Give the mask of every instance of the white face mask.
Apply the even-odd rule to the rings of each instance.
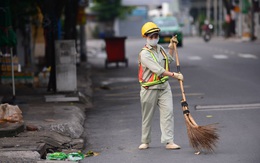
[[[156,46],[159,40],[159,36],[157,39],[151,39],[147,38],[147,43],[152,46]]]

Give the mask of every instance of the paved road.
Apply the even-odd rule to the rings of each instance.
[[[215,38],[210,43],[205,43],[199,38],[185,38],[184,47],[179,49],[181,69],[185,79],[184,83],[187,99],[191,113],[199,125],[203,125],[218,122],[220,138],[217,148],[213,154],[203,153],[199,155],[195,155],[193,149],[189,146],[183,117],[180,105],[181,96],[178,84],[174,79],[169,80],[172,87],[174,98],[175,130],[175,140],[182,148],[181,150],[169,151],[165,149],[163,144],[160,143],[159,112],[156,112],[153,123],[151,148],[143,151],[138,150],[138,146],[141,138],[141,116],[139,98],[139,85],[137,79],[137,54],[144,44],[144,40],[140,39],[127,39],[126,44],[126,55],[129,60],[129,67],[125,68],[123,64],[118,69],[112,66],[108,69],[104,69],[104,62],[106,55],[92,47],[103,44],[98,41],[94,41],[88,42],[88,48],[94,53],[89,53],[89,61],[92,66],[92,71],[94,91],[94,108],[88,109],[86,113],[85,134],[87,141],[87,145],[85,151],[92,150],[99,153],[99,156],[86,158],[83,162],[100,163],[153,163],[164,162],[187,163],[217,163],[221,162],[236,163],[255,163],[259,162],[260,142],[259,118],[260,108],[260,89],[259,85],[260,55],[259,43],[255,43],[243,42],[235,40],[225,40],[221,38]],[[176,70],[173,64],[171,69]]]

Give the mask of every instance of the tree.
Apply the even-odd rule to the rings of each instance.
[[[12,0],[11,7],[12,12],[13,16],[13,20],[14,28],[20,30],[23,36],[23,42],[25,54],[25,64],[28,64],[31,52],[32,51],[30,45],[31,41],[30,39],[31,31],[27,28],[32,24],[36,24],[40,22],[38,15],[40,11],[43,16],[43,21],[42,26],[44,30],[45,48],[45,58],[44,62],[45,66],[49,67],[50,65],[51,69],[50,76],[47,90],[56,92],[56,85],[55,56],[55,52],[54,41],[60,39],[58,36],[58,31],[59,29],[58,24],[60,23],[61,17],[64,13],[65,18],[64,23],[64,29],[63,27],[64,32],[63,39],[77,39],[76,26],[77,20],[78,6],[79,0],[22,0],[24,1],[18,0]]]
[[[76,42],[77,36],[76,38],[77,34],[76,27],[77,19],[78,5],[78,1],[74,0],[66,0],[65,5],[64,13],[65,17],[64,26],[64,39],[75,39]]]
[[[22,36],[23,44],[24,55],[25,67],[30,67],[32,62],[31,59],[32,52],[30,44],[31,42],[31,34],[30,25],[32,24],[36,25],[38,21],[39,23],[38,16],[37,18],[39,12],[37,7],[37,3],[33,0],[22,0],[24,1],[16,0],[12,0],[11,7],[13,19],[13,26],[15,30],[20,32]]]
[[[58,23],[60,19],[65,3],[65,0],[37,0],[39,6],[43,15],[43,23],[45,42],[45,54],[46,66],[51,66],[51,70],[50,75],[48,86],[48,91],[52,91],[56,92],[56,76],[55,55],[55,45],[54,47],[55,42],[58,38]]]
[[[105,23],[105,27],[106,25],[107,29],[105,29],[105,36],[114,36],[113,26],[116,18],[125,18],[126,15],[132,11],[135,7],[131,6],[122,6],[121,1],[122,0],[93,0],[94,5],[91,8],[92,11],[97,14],[97,17],[98,21]]]

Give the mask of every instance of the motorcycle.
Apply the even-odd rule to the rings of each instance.
[[[212,36],[213,30],[213,25],[209,23],[205,23],[202,27],[202,35],[205,42],[206,42],[210,41]]]

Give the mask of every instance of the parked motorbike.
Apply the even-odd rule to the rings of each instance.
[[[202,35],[205,42],[206,42],[210,41],[213,33],[213,28],[214,28],[212,24],[206,22],[202,27]]]

